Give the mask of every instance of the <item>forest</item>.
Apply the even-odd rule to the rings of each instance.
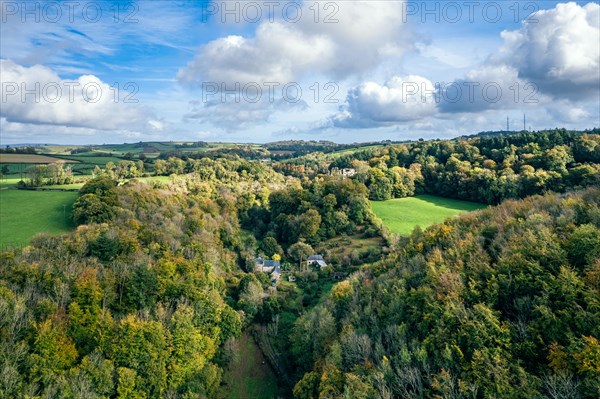
[[[600,311],[600,191],[596,188],[566,195],[551,194],[504,202],[498,207],[466,215],[423,231],[416,230],[398,245],[392,254],[335,286],[327,300],[299,318],[292,330],[292,351],[304,375],[294,387],[295,398],[579,398],[596,398],[600,393]]]
[[[600,159],[600,137],[595,129],[588,134],[560,130],[513,135],[485,136],[456,140],[421,141],[402,145],[366,150],[343,156],[333,161],[329,167],[355,168],[358,173],[357,179],[365,183],[369,189],[369,197],[374,200],[382,200],[411,196],[419,192],[491,204],[496,204],[505,199],[519,198],[551,191],[560,192],[597,183]]]
[[[155,158],[141,157],[98,166],[77,194],[72,208],[73,230],[63,235],[39,233],[24,248],[9,248],[0,254],[0,398],[222,398],[225,372],[234,360],[241,334],[261,331],[276,355],[267,358],[279,375],[280,397],[365,399],[418,398],[600,398],[600,135],[598,131],[573,132],[561,129],[532,133],[489,135],[396,144],[390,143],[354,149],[327,142],[295,142],[271,144],[274,151],[284,151],[278,159],[265,161],[266,149],[246,146],[191,154],[165,153]],[[425,229],[416,227],[409,236],[393,235],[372,211],[370,202],[425,194],[492,205],[482,210],[465,213]],[[71,179],[69,174],[37,166],[24,185],[44,184],[54,176]],[[282,280],[256,269],[256,258],[279,262]],[[329,266],[307,265],[308,257],[324,254]],[[333,173],[344,168],[354,170],[352,177]]]

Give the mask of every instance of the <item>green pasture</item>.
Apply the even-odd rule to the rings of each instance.
[[[9,246],[26,245],[35,234],[43,232],[52,233],[60,233],[68,231],[73,228],[71,217],[71,207],[77,196],[76,192],[31,191],[26,190],[0,190],[0,244],[3,248]]]
[[[428,195],[419,195],[419,196],[383,201],[371,201],[371,205],[374,212],[379,217],[392,233],[403,235],[409,235],[417,225],[424,229],[431,225],[443,222],[446,218],[455,216],[461,213],[481,209],[486,207],[486,205],[477,203],[445,198]]]

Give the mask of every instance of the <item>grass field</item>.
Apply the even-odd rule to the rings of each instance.
[[[384,201],[371,201],[372,208],[376,215],[379,217],[392,233],[403,235],[409,235],[418,224],[423,229],[431,225],[443,222],[446,218],[454,216],[461,213],[481,209],[487,206],[482,204],[427,195],[418,196]]]
[[[14,190],[0,190],[0,243],[1,247],[26,245],[34,235],[41,232],[56,233],[66,232],[73,228],[70,209],[77,196],[75,192],[26,191]]]
[[[277,380],[275,375],[253,339],[245,332],[238,340],[239,349],[237,352],[237,357],[224,373],[222,381],[225,383],[221,388],[219,398],[224,399],[248,399],[252,398],[271,399],[276,399],[278,396]]]
[[[109,162],[117,163],[123,159],[118,157],[110,156],[98,156],[76,155],[68,155],[60,157],[66,160],[70,160],[87,164],[91,164],[98,165],[103,167]]]

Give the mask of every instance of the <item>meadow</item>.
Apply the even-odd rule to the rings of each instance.
[[[374,212],[383,222],[386,227],[393,233],[403,235],[409,235],[417,225],[424,229],[431,225],[443,222],[446,218],[458,215],[458,214],[485,208],[486,205],[478,203],[439,197],[428,195],[419,195],[419,196],[388,200],[389,201],[371,201],[371,205]]]
[[[46,155],[30,154],[0,154],[0,165],[8,167],[8,175],[25,175],[28,168],[35,164],[45,164],[61,162],[64,163],[76,164],[78,160],[63,159]]]
[[[34,235],[41,232],[54,233],[60,233],[68,231],[74,227],[71,218],[71,207],[77,196],[76,192],[27,191],[15,190],[0,190],[0,234],[0,243],[1,247],[26,245]]]
[[[278,397],[278,393],[277,378],[257,345],[248,333],[245,333],[237,340],[238,350],[235,357],[225,372],[223,380],[228,383],[222,385],[219,395],[219,399],[238,399],[257,398],[274,399]]]
[[[98,165],[103,167],[109,162],[117,163],[123,159],[118,157],[112,156],[104,156],[82,155],[68,155],[64,156],[60,156],[62,159],[79,162],[86,164]]]

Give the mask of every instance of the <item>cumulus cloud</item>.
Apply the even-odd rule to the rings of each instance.
[[[569,115],[568,119],[590,117],[581,108],[572,106],[572,102],[600,100],[600,47],[597,42],[600,35],[599,17],[600,5],[593,3],[582,6],[572,3],[566,3],[547,10],[541,10],[523,22],[519,30],[501,32],[504,43],[497,54],[492,55],[480,66],[468,72],[465,77],[443,86],[440,90],[441,97],[440,111],[446,113],[472,113],[490,110],[506,110],[517,109],[525,111],[533,107],[552,107],[551,115],[561,121]]]
[[[160,130],[164,127],[163,122],[156,119],[150,111],[134,103],[128,103],[132,98],[127,99],[126,94],[110,86],[93,75],[83,75],[74,80],[64,80],[50,68],[40,65],[26,67],[2,58],[0,62],[0,70],[2,90],[1,97],[2,108],[0,114],[8,122],[27,124],[51,125],[106,130],[128,129],[133,130]]]
[[[390,125],[402,122],[414,121],[437,114],[437,107],[435,97],[436,89],[433,83],[424,77],[411,75],[404,77],[395,76],[382,85],[374,82],[366,82],[348,92],[346,103],[341,107],[340,112],[330,118],[330,124],[337,127],[359,128]]]
[[[316,23],[311,6],[323,7],[322,3],[304,2],[302,16],[298,22],[290,23],[283,20],[263,21],[259,24],[253,37],[229,36],[213,40],[202,47],[193,61],[178,72],[178,80],[187,85],[197,85],[202,82],[246,83],[251,82],[273,82],[286,83],[295,81],[310,74],[320,74],[339,79],[371,70],[390,54],[399,54],[410,45],[407,30],[402,23],[403,2],[399,1],[384,2],[376,1],[346,1],[334,3],[337,8],[329,24],[321,16]]]
[[[600,115],[597,110],[600,93],[600,46],[598,46],[600,6],[593,3],[583,6],[568,2],[537,13],[523,23],[519,30],[501,32],[504,43],[497,53],[491,55],[477,67],[451,82],[431,82],[425,78],[417,76],[395,77],[382,85],[374,82],[366,82],[350,90],[345,103],[337,113],[328,118],[322,127],[355,128],[364,129],[389,126],[409,126],[413,129],[431,129],[431,122],[448,127],[457,120],[456,127],[475,122],[479,118],[484,118],[476,125],[483,126],[491,121],[502,121],[510,112],[527,113],[530,121],[546,126],[554,124],[596,124]],[[416,83],[419,88],[416,92],[412,86]]]
[[[559,98],[568,97],[575,100],[598,95],[600,83],[600,48],[599,44],[600,32],[600,4],[590,3],[584,6],[571,2],[558,5],[554,8],[540,11],[524,22],[520,30],[501,32],[505,42],[498,59],[517,70],[520,78],[532,81],[539,85],[542,91]]]

